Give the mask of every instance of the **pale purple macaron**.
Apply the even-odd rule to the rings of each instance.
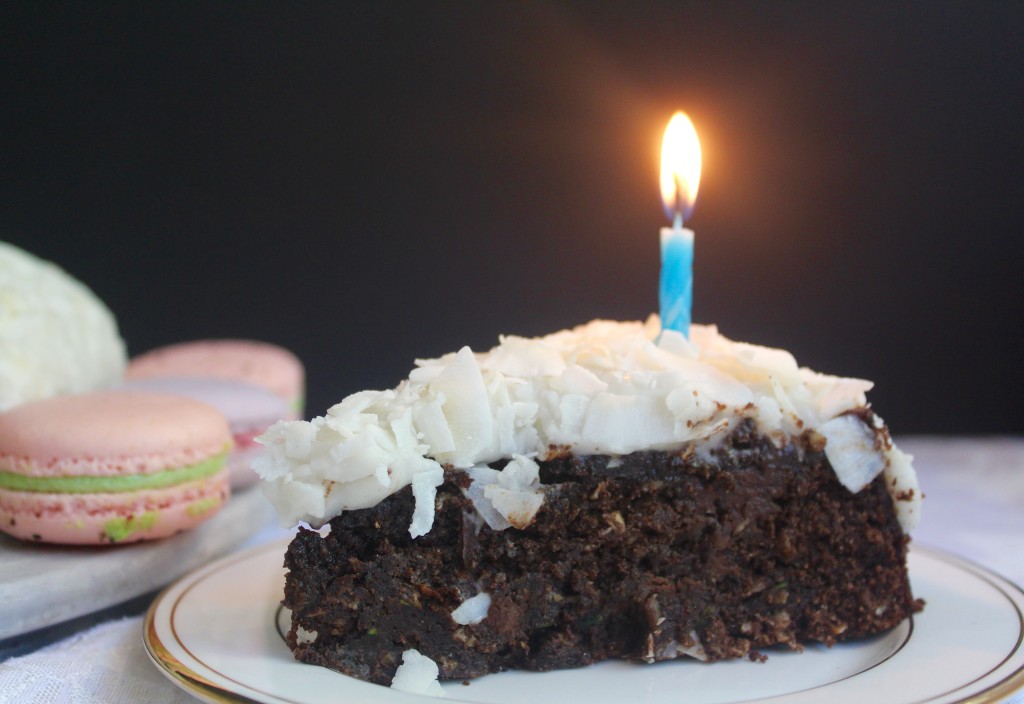
[[[238,381],[263,387],[282,397],[287,402],[286,419],[302,418],[304,405],[305,373],[303,365],[293,353],[277,345],[253,340],[215,339],[179,343],[155,349],[133,358],[128,365],[125,378],[131,380],[158,377],[182,377],[186,376],[209,377]]]
[[[228,458],[232,488],[238,490],[254,484],[259,478],[250,466],[253,459],[262,451],[262,447],[254,439],[276,421],[289,417],[288,403],[281,396],[263,387],[247,383],[212,377],[167,377],[136,378],[125,382],[121,388],[126,390],[178,395],[198,400],[215,408],[223,414],[227,420],[233,436],[234,447]]]
[[[0,530],[20,539],[66,544],[109,544],[161,538],[192,527],[214,515],[230,494],[226,457],[233,441],[225,418],[213,407],[185,397],[145,393],[108,391],[57,397],[20,406],[0,415]]]

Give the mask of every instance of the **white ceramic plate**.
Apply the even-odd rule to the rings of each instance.
[[[457,682],[443,684],[447,700],[486,703],[638,702],[704,704],[750,702],[829,702],[833,704],[908,704],[999,701],[1024,684],[1024,592],[1010,582],[978,566],[937,550],[915,546],[909,560],[913,592],[928,602],[924,611],[887,634],[865,641],[833,647],[810,646],[802,654],[770,650],[765,664],[741,660],[707,664],[685,659],[650,665],[608,662],[586,668],[546,673],[510,672],[481,677],[467,686]],[[282,639],[279,621],[287,618],[278,605],[283,589],[285,543],[278,542],[214,562],[187,576],[161,593],[148,612],[144,637],[148,653],[160,670],[182,688],[208,702],[241,701],[306,704],[437,702],[356,680],[326,669],[296,662]]]

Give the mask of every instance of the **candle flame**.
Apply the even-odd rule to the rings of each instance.
[[[667,216],[681,226],[683,220],[688,219],[693,209],[699,185],[701,169],[701,153],[699,141],[693,124],[685,113],[678,111],[673,115],[666,129],[662,146],[660,179],[662,199]]]

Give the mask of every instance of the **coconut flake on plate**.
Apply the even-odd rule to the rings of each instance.
[[[414,694],[439,697],[444,697],[445,693],[438,680],[439,668],[435,662],[415,649],[407,649],[402,654],[403,661],[396,671],[390,686],[394,689]]]

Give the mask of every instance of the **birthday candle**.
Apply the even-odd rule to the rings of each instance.
[[[670,121],[663,138],[661,161],[661,193],[665,211],[674,226],[660,230],[661,262],[659,301],[662,328],[675,330],[688,337],[691,318],[693,278],[694,232],[683,227],[684,220],[692,213],[700,180],[701,156],[699,142],[693,124],[683,112],[677,112]]]

